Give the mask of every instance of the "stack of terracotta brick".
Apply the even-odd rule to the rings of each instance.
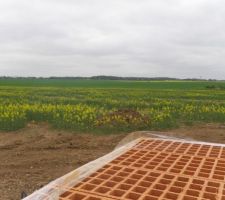
[[[60,200],[149,200],[219,200],[225,200],[225,146],[206,143],[198,143],[158,139],[151,139],[145,138],[140,140],[134,146],[87,177],[74,186],[66,189],[67,191],[60,195]]]

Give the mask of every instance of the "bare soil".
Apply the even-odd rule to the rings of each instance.
[[[118,134],[102,135],[84,134],[51,129],[47,124],[37,124],[33,123],[28,125],[26,128],[13,132],[0,132],[0,199],[5,200],[15,200],[20,199],[21,192],[24,191],[29,194],[51,181],[63,175],[88,162],[104,155],[114,149],[114,147],[128,134]],[[184,127],[164,133],[166,135],[211,142],[225,143],[225,128],[223,125],[215,124],[208,124],[189,127]],[[128,138],[130,140],[135,137],[133,136]],[[137,138],[139,134],[135,134]]]

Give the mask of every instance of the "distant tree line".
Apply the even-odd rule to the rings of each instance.
[[[47,77],[20,77],[4,76],[0,76],[0,79],[46,79],[44,80],[53,79],[72,80],[115,80],[140,81],[162,81],[175,80],[194,81],[218,81],[215,79],[204,79],[198,78],[200,79],[194,78],[181,79],[179,78],[161,77],[128,77],[110,76],[101,75],[99,76],[84,77],[76,76],[71,76],[59,77],[55,76]]]

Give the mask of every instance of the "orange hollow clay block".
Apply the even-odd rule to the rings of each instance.
[[[107,164],[91,175],[61,195],[59,200],[136,200],[221,200],[225,200],[225,147],[206,144],[200,144],[184,142],[155,139],[143,139],[138,144]]]

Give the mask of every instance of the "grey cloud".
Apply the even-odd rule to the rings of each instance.
[[[169,1],[165,0],[154,1],[150,0],[125,0],[121,1],[97,0],[73,1],[51,0],[39,1],[35,0],[25,1],[8,0],[0,2],[0,75],[35,76],[61,76],[65,75],[84,76],[103,74],[110,75],[135,76],[156,76],[187,77],[196,77],[225,79],[225,56],[225,28],[224,24],[225,18],[225,3],[221,0],[212,1],[208,0],[173,0]]]

